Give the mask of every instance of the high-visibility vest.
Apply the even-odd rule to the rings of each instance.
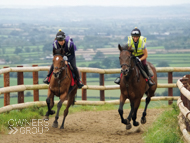
[[[140,36],[138,43],[137,51],[136,51],[133,39],[132,40],[132,36],[128,36],[128,46],[132,46],[132,50],[134,50],[134,52],[132,54],[137,57],[138,56],[143,55],[143,50],[146,42],[146,38],[142,36]]]

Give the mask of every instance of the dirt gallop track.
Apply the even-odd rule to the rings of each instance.
[[[49,130],[44,129],[42,134],[38,133],[33,134],[31,133],[25,133],[18,131],[17,133],[8,135],[1,135],[0,142],[7,143],[143,143],[142,136],[143,132],[150,126],[157,117],[164,109],[148,109],[147,116],[147,122],[145,125],[141,125],[137,127],[133,126],[131,130],[126,130],[124,124],[121,124],[119,115],[117,110],[105,111],[89,111],[71,114],[67,116],[65,124],[65,129],[61,130],[58,128],[51,128],[54,118],[52,118],[48,121],[49,125],[48,126]],[[138,114],[137,121],[140,121],[141,116],[144,109],[139,109]],[[127,117],[129,110],[124,110],[124,117]],[[60,117],[58,121],[59,121],[59,128],[62,121],[62,117]]]

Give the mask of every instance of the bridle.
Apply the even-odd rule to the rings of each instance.
[[[61,62],[62,64],[60,68],[56,67],[53,68],[57,70],[59,69],[59,71],[55,73],[54,71],[53,74],[55,78],[59,78],[62,73],[66,68],[67,70],[66,65],[64,67],[63,64],[64,61],[62,60]]]
[[[122,68],[124,66],[128,67],[128,69],[122,70],[121,68],[121,71],[122,74],[123,72],[124,76],[127,75],[128,77],[130,70],[135,69],[131,67],[131,59],[134,57],[131,55],[126,59],[129,59],[129,61],[130,59],[129,64],[124,63],[126,64],[121,64],[121,67]]]
[[[64,67],[63,65],[65,61],[63,60],[65,59],[61,60],[61,67],[60,68],[56,67],[55,66],[53,70],[59,70],[59,71],[55,73],[54,71],[53,74],[55,78],[59,78],[62,73],[66,68],[67,70],[66,65]],[[59,55],[60,54],[57,54],[53,56]]]
[[[59,71],[55,73],[53,71],[53,74],[56,80],[57,77],[59,80],[58,80],[59,92],[59,96],[60,94],[60,86],[62,81],[68,76],[69,77],[67,74],[67,67],[66,63],[63,67],[64,61],[65,63],[64,59],[62,60],[61,61],[61,67],[60,68],[56,67],[53,68],[57,70],[58,68],[59,70]],[[64,77],[60,79],[59,79],[59,77],[62,77],[60,76],[64,70],[66,70],[66,73]],[[54,56],[55,56],[55,55],[54,54]]]

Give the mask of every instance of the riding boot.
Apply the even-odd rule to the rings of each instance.
[[[120,77],[117,77],[114,82],[115,83],[119,85],[120,85]]]
[[[50,68],[49,72],[47,76],[43,81],[45,84],[49,84],[49,80],[51,73],[52,75],[53,69],[53,63]]]
[[[154,81],[152,80],[151,79],[148,67],[147,65],[144,65],[145,71],[148,77],[148,82],[149,86],[151,86],[155,85]]]
[[[83,87],[85,85],[81,82],[83,81],[80,81],[79,72],[78,74],[78,69],[76,67],[74,70],[75,77],[76,75],[77,84],[79,89]]]

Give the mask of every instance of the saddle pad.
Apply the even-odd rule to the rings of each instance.
[[[74,80],[72,72],[69,65],[66,66],[68,67],[71,77],[71,86],[73,86],[77,84],[77,82],[78,81]]]

